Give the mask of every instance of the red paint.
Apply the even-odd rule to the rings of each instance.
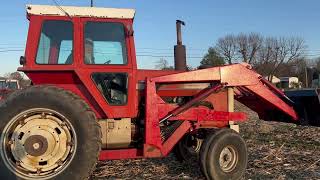
[[[245,113],[239,112],[229,112],[221,111],[211,110],[205,107],[193,107],[182,113],[169,119],[170,120],[181,120],[196,121],[200,122],[205,121],[243,121],[247,119],[247,117]],[[162,119],[164,117],[170,112],[177,108],[177,105],[165,104],[159,104],[158,107],[158,119]]]
[[[121,159],[126,159],[141,158],[143,157],[142,154],[141,150],[135,149],[122,149],[118,150],[102,150],[100,153],[99,160],[104,160]]]
[[[162,147],[161,151],[164,156],[167,156],[178,142],[185,134],[191,127],[191,123],[187,121],[184,121],[177,129],[163,144],[163,149]]]

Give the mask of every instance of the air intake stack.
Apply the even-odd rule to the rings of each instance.
[[[180,20],[176,20],[176,24],[177,38],[177,45],[174,46],[174,56],[175,70],[184,71],[188,70],[187,69],[186,60],[186,49],[185,45],[182,44],[182,40],[181,25],[185,25],[185,23],[184,22]]]

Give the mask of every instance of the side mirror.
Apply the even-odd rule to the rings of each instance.
[[[20,65],[25,65],[26,64],[26,60],[24,56],[20,56],[20,60],[19,61]]]

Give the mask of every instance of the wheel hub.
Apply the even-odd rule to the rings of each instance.
[[[58,113],[54,111],[45,109],[33,109],[16,116],[6,127],[2,137],[3,145],[5,145],[5,151],[0,153],[2,157],[4,157],[7,166],[12,171],[24,175],[21,177],[36,178],[51,178],[56,174],[67,166],[73,157],[76,146],[75,132],[68,120]]]
[[[46,138],[40,135],[34,135],[29,137],[28,137],[25,142],[24,146],[26,153],[32,155],[30,156],[35,156],[35,157],[43,155],[47,150],[48,148],[48,142]]]
[[[230,172],[235,169],[235,168],[237,164],[238,159],[238,155],[235,149],[231,146],[226,146],[228,147],[223,148],[222,152],[221,150],[219,161],[220,167],[224,172]]]

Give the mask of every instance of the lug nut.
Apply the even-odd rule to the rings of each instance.
[[[16,161],[15,164],[16,166],[20,166],[21,162],[22,161]]]
[[[46,114],[44,113],[42,113],[41,116],[42,119],[45,119],[46,118]]]
[[[59,160],[55,163],[60,166],[64,163],[60,160]]]
[[[22,121],[19,121],[19,123],[22,127],[25,123],[24,120],[20,120]]]
[[[8,140],[8,145],[12,145],[13,143],[13,141],[11,139],[9,142]]]

